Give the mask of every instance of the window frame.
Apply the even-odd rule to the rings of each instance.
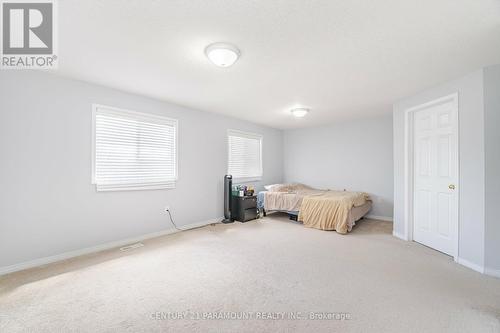
[[[92,103],[92,141],[91,164],[91,184],[96,186],[97,192],[114,191],[147,190],[166,189],[174,189],[179,178],[178,169],[179,152],[178,133],[179,128],[177,119],[167,117],[151,113],[140,112],[122,108],[114,107],[107,105]],[[175,130],[175,163],[174,165],[175,179],[169,182],[152,183],[120,184],[114,184],[98,185],[96,179],[96,116],[99,108],[102,108],[111,113],[128,116],[135,119],[142,120],[153,120],[174,126]]]
[[[246,177],[234,177],[233,175],[232,182],[235,184],[239,184],[247,182],[257,182],[262,180],[264,171],[263,168],[263,135],[256,133],[249,132],[238,130],[232,129],[228,129],[226,135],[226,141],[227,157],[226,166],[227,174],[231,174],[229,171],[229,160],[230,154],[229,137],[234,136],[245,137],[251,139],[258,139],[260,144],[259,144],[260,166],[259,164],[260,171],[260,175],[256,176]]]

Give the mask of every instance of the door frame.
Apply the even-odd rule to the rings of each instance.
[[[409,108],[405,110],[404,145],[404,158],[405,162],[404,169],[404,213],[405,237],[407,241],[414,241],[413,233],[414,227],[413,214],[414,198],[413,194],[414,186],[414,121],[414,114],[418,111],[436,105],[451,101],[457,116],[455,143],[457,151],[456,171],[457,173],[457,225],[455,229],[454,240],[455,245],[453,255],[454,261],[458,261],[459,253],[460,217],[460,169],[459,164],[460,158],[459,133],[460,123],[458,97],[459,98],[458,92],[453,93]]]

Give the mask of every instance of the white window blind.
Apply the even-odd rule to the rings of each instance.
[[[228,174],[232,175],[234,179],[243,181],[260,180],[263,174],[262,167],[262,136],[257,134],[247,133],[234,130],[228,130]]]
[[[174,188],[177,177],[177,121],[164,117],[97,105],[93,105],[94,138],[93,182],[97,187],[97,191],[145,189]]]

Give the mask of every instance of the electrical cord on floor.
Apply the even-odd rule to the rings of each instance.
[[[189,229],[184,229],[178,228],[173,219],[171,213],[169,209],[165,210],[168,212],[170,219],[170,220],[172,224],[176,230],[183,231],[187,230]]]
[[[172,217],[172,215],[169,209],[166,209],[167,213],[168,212],[170,219],[171,222],[175,229],[179,231],[185,231],[194,229],[203,227],[206,225],[197,226],[199,227],[190,228],[182,229],[184,228],[179,228],[175,223]],[[215,223],[211,223],[211,225],[217,224]],[[216,222],[219,223],[221,222]]]

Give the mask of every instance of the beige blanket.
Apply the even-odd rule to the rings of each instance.
[[[325,191],[322,195],[306,196],[303,198],[299,213],[298,220],[303,222],[304,226],[324,230],[335,230],[339,233],[344,234],[348,232],[353,227],[348,223],[349,211],[354,207],[360,206],[366,203],[369,198],[367,194],[362,192],[332,191]]]
[[[276,210],[281,211],[299,211],[302,203],[303,198],[307,196],[312,196],[321,195],[326,192],[322,190],[308,189],[304,189],[291,192],[273,192],[269,191],[265,193],[264,207],[266,211],[272,211]]]
[[[264,207],[266,211],[271,211],[275,210],[284,211],[299,211],[298,220],[303,222],[304,226],[325,230],[335,230],[340,233],[344,234],[351,230],[353,224],[349,222],[349,213],[352,208],[364,205],[370,199],[366,193],[358,192],[319,190],[308,188],[302,188],[292,192],[272,192],[270,191],[265,193]]]

